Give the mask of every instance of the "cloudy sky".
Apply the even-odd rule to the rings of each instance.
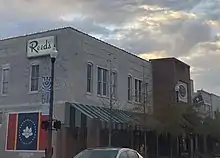
[[[185,62],[191,66],[191,77],[195,83],[195,89],[203,89],[220,95],[220,20],[220,0],[0,0],[0,18],[1,22],[0,29],[0,37],[16,36],[63,26],[71,26],[119,47],[136,54],[145,59],[174,56]]]

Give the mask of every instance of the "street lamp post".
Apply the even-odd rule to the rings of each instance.
[[[51,59],[51,87],[50,94],[49,111],[49,119],[48,123],[49,121],[48,137],[48,141],[47,154],[46,152],[47,158],[52,158],[53,151],[52,142],[52,136],[53,132],[52,134],[53,128],[53,109],[54,103],[53,105],[54,101],[54,66],[58,52],[55,47],[54,48],[50,55]]]
[[[179,86],[177,83],[175,87],[176,99],[176,107],[178,105],[179,99]],[[179,136],[177,136],[177,153],[179,157],[180,155],[180,143]]]

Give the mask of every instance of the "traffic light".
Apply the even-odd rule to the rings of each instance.
[[[49,126],[49,121],[42,121],[41,124],[41,129],[48,130]]]
[[[57,120],[53,120],[53,129],[51,130],[55,129],[57,131],[59,129],[61,129],[61,121]],[[46,132],[48,130],[50,125],[48,120],[44,121],[42,121],[41,124],[41,129],[44,129]]]
[[[57,120],[55,120],[53,126],[55,130],[61,129],[61,121]]]

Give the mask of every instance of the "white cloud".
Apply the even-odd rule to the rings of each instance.
[[[36,1],[32,0],[0,0],[0,17],[1,21],[0,32],[1,37],[24,34],[61,26],[72,26],[80,30],[98,37],[110,43],[125,49],[133,53],[140,54],[139,56],[150,58],[170,56],[175,56],[185,61],[192,66],[192,77],[195,78],[196,88],[206,87],[210,91],[214,90],[220,95],[220,88],[216,88],[220,83],[216,82],[219,77],[219,43],[220,25],[219,21],[220,9],[220,0],[192,0],[188,1],[184,0],[128,0],[124,1],[94,0],[40,0]]]

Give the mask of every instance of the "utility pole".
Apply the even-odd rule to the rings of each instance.
[[[110,80],[109,78],[110,86],[110,91],[109,106],[110,111],[109,118],[109,145],[108,143],[109,147],[111,147],[112,141],[112,111],[113,107],[112,102],[112,92],[113,94],[112,87],[112,62],[111,55],[112,55],[110,52],[109,57],[110,55],[110,59],[108,60],[110,64]]]

